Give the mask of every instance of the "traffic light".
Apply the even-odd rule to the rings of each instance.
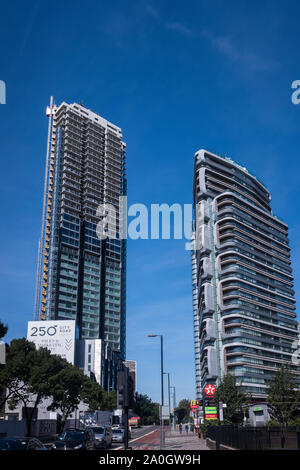
[[[118,371],[117,376],[117,407],[118,409],[128,407],[128,380],[127,369],[120,371]]]
[[[128,372],[128,368],[124,366],[124,370],[118,371],[117,376],[117,405],[118,409],[126,407],[130,409],[134,409],[135,407],[134,381],[132,377]]]
[[[128,405],[129,409],[134,409],[135,407],[135,400],[134,387],[134,383],[133,379],[131,375],[128,375],[127,381],[128,387]]]

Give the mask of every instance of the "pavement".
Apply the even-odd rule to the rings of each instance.
[[[210,450],[207,446],[205,440],[198,437],[198,434],[191,432],[187,433],[183,431],[181,435],[178,431],[165,430],[165,439],[164,450]],[[155,430],[147,435],[130,442],[130,446],[132,447],[132,450],[160,450],[160,430]]]

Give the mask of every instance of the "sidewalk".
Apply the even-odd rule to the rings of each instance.
[[[198,435],[191,432],[187,434],[183,431],[181,435],[178,431],[173,432],[173,431],[165,428],[165,439],[164,450],[211,450],[207,447],[205,439],[199,439]],[[160,450],[160,432],[161,431],[157,430],[149,435],[142,437],[131,443],[131,445],[133,450]]]
[[[167,450],[211,450],[207,446],[205,440],[198,437],[198,434],[190,432],[188,434],[183,431],[181,435],[178,431],[171,431],[166,433],[165,438],[165,444],[164,448]]]

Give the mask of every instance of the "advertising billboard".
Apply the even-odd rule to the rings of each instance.
[[[35,343],[37,348],[44,347],[50,350],[52,354],[57,354],[64,358],[70,363],[74,364],[75,346],[75,320],[54,320],[50,321],[28,321],[27,340]]]

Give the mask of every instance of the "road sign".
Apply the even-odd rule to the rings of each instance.
[[[170,418],[170,413],[169,408],[166,404],[166,406],[161,406],[160,404],[160,418],[163,420],[169,420]]]
[[[190,409],[193,410],[197,410],[199,408],[199,404],[198,401],[194,400],[193,399],[190,403]]]
[[[209,384],[205,386],[204,391],[207,396],[213,396],[215,393],[216,389],[214,385]]]

